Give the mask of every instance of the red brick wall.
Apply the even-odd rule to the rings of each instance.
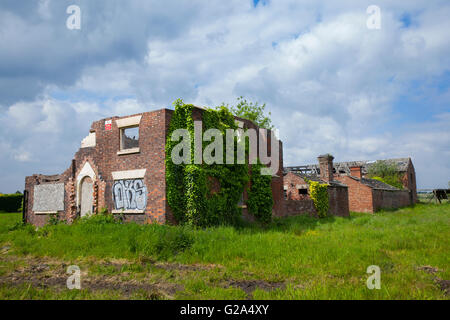
[[[310,199],[309,192],[309,190],[307,195],[300,195],[298,191],[297,186],[302,186],[306,185],[308,189],[309,189],[308,185],[307,184],[303,178],[291,172],[288,172],[284,177],[283,183],[284,185],[284,190],[286,191],[287,195],[287,200],[301,200]]]
[[[309,199],[305,199],[301,200],[284,200],[285,208],[283,216],[284,217],[300,215],[308,215],[312,216],[317,217],[317,211],[314,205],[314,204],[313,200]]]
[[[349,208],[349,201],[348,188],[346,187],[328,186],[329,202],[329,214],[336,216],[343,216],[345,217],[350,215]]]
[[[402,190],[394,191],[374,189],[373,194],[374,210],[377,211],[381,209],[385,209],[398,208],[410,205],[411,204],[410,195],[410,191],[406,190]]]
[[[112,172],[139,169],[146,169],[144,180],[147,190],[147,202],[144,214],[125,214],[126,220],[144,223],[164,223],[169,222],[175,224],[175,220],[167,203],[166,194],[165,169],[165,146],[167,133],[173,111],[166,109],[142,113],[142,117],[139,126],[139,153],[119,155],[117,153],[120,148],[120,132],[115,120],[136,116],[132,115],[125,117],[113,117],[94,122],[91,127],[91,131],[96,133],[96,147],[81,148],[74,156],[75,168],[69,167],[61,176],[60,181],[65,183],[65,211],[60,213],[61,219],[70,220],[77,215],[76,201],[76,178],[87,160],[96,174],[94,189],[95,212],[106,206],[110,213],[114,208],[112,191],[113,181]],[[280,141],[280,166],[277,175],[272,178],[272,189],[274,201],[273,215],[280,215],[284,207],[282,170],[283,166],[282,155],[282,145]],[[27,217],[29,222],[36,225],[43,225],[49,220],[48,215],[34,215],[32,210],[33,202],[33,186],[42,182],[38,175],[26,178],[26,189],[29,193],[29,197]],[[193,112],[194,120],[201,120],[203,110],[196,108]],[[246,128],[258,129],[252,122],[244,119],[238,119],[244,122]],[[112,120],[112,130],[105,130],[105,120]],[[244,203],[247,199],[247,192],[244,192]],[[269,153],[271,152],[269,139]],[[76,172],[73,179],[72,172]]]
[[[299,195],[297,187],[298,185],[302,186],[307,184],[303,178],[289,171],[284,177],[284,188],[287,192],[287,200],[285,200],[285,205],[284,214],[289,216],[299,214],[304,210],[304,213],[317,213],[312,200],[309,195]],[[329,205],[329,214],[337,216],[349,216],[349,208],[348,191],[346,187],[330,186],[328,187]],[[311,210],[311,203],[315,210]],[[309,186],[308,188],[308,194],[309,192]]]
[[[372,189],[369,187],[361,183],[357,180],[351,177],[344,175],[335,175],[334,179],[340,181],[348,186],[349,210],[355,212],[366,212],[373,213],[374,211],[372,193]]]
[[[272,177],[272,182],[271,184],[273,200],[274,200],[273,211],[273,216],[282,216],[284,209],[284,203],[283,180],[283,145],[281,141],[279,143],[279,169],[275,176]]]
[[[47,214],[34,214],[33,210],[34,186],[42,184],[64,183],[65,191],[64,197],[65,207],[66,210],[68,206],[66,204],[70,204],[71,199],[70,186],[70,179],[69,172],[68,171],[58,176],[56,181],[52,175],[52,181],[48,181],[49,176],[36,174],[25,178],[25,189],[28,193],[28,197],[27,210],[25,213],[25,218],[27,222],[37,226],[42,226],[47,223],[51,216]],[[63,211],[57,211],[60,220],[66,220],[70,219],[70,212],[67,210]]]
[[[409,200],[413,203],[417,203],[418,201],[417,195],[416,176],[414,167],[411,160],[409,160],[409,162],[407,170],[404,174],[402,178],[402,182],[404,187],[412,192],[410,194],[411,200]]]

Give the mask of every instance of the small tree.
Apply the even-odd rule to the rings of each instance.
[[[271,114],[270,111],[266,116],[265,111],[266,104],[259,105],[259,102],[254,103],[247,100],[241,96],[241,97],[237,98],[238,103],[234,106],[230,106],[230,111],[236,116],[253,121],[257,125],[262,128],[269,129],[274,129],[270,118]]]
[[[369,178],[375,179],[400,189],[404,188],[402,183],[401,177],[395,164],[389,163],[383,160],[379,160],[374,163],[368,168],[368,174]]]

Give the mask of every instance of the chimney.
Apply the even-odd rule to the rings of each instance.
[[[362,166],[354,166],[350,167],[350,175],[354,177],[356,177],[360,179],[362,178]]]
[[[333,181],[333,161],[334,157],[329,154],[325,154],[327,155],[320,155],[318,158],[320,169],[320,178],[325,181],[328,182]]]

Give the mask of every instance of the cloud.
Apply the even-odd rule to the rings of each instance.
[[[419,186],[445,186],[450,178],[450,169],[441,155],[449,155],[448,119],[450,64],[450,40],[448,36],[450,5],[445,1],[428,2],[417,0],[398,3],[380,1],[382,25],[380,30],[368,30],[366,25],[368,1],[311,1],[301,0],[264,1],[254,5],[254,1],[145,1],[128,1],[127,6],[114,1],[53,1],[21,2],[5,0],[0,5],[0,121],[0,146],[7,151],[0,156],[0,167],[9,169],[1,175],[0,189],[22,189],[24,176],[35,172],[56,173],[65,169],[93,121],[108,116],[130,114],[169,106],[177,98],[204,106],[216,106],[223,102],[233,103],[240,94],[254,101],[265,102],[283,139],[285,164],[294,165],[315,162],[318,154],[332,152],[338,161],[412,156],[416,168]],[[81,30],[68,30],[65,26],[67,5],[79,4],[82,14]]]

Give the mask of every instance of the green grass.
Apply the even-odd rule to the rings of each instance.
[[[2,213],[0,217],[0,247],[11,246],[10,250],[2,256],[52,258],[71,263],[76,263],[88,270],[90,275],[125,276],[129,279],[148,279],[144,281],[163,282],[181,286],[173,297],[192,299],[244,299],[250,296],[256,299],[449,299],[436,283],[435,278],[448,280],[450,272],[450,205],[419,204],[414,207],[371,214],[352,213],[350,218],[333,218],[317,219],[301,216],[275,221],[268,226],[220,227],[198,230],[174,226],[123,224],[111,223],[110,219],[101,217],[80,221],[73,225],[46,226],[37,230],[33,226],[20,226],[21,215]],[[24,287],[8,286],[0,287],[0,299],[17,298],[60,299],[121,298],[121,294],[96,291],[61,292]],[[369,265],[378,265],[381,269],[381,290],[369,290],[366,286],[367,275],[366,270]],[[250,292],[244,292],[242,288],[226,285],[230,280],[284,284],[271,290],[263,287],[256,287]],[[16,269],[21,262],[0,262],[0,277]],[[155,267],[158,263],[167,265],[206,266],[194,271]],[[100,261],[107,261],[119,258],[128,262],[117,268],[103,265]],[[437,272],[430,274],[418,268],[422,266],[432,266]]]

